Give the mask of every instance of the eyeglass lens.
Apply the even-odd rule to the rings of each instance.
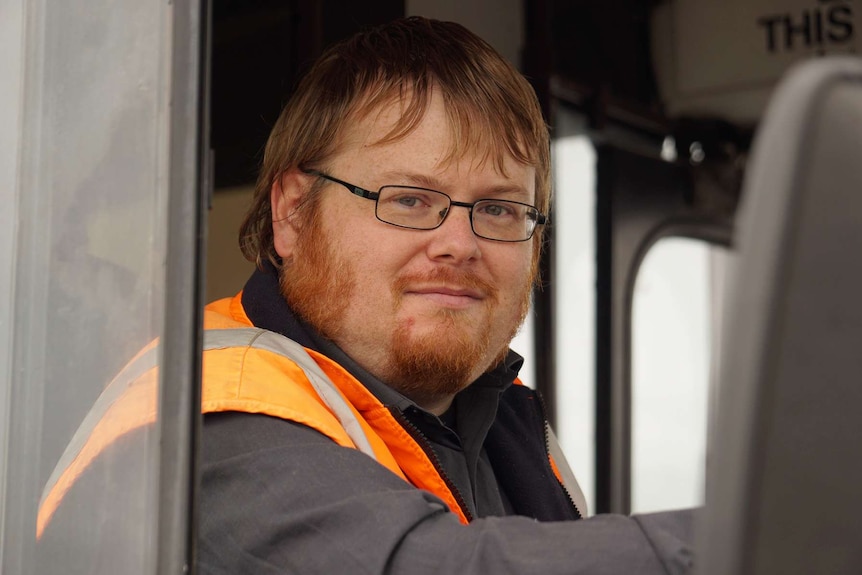
[[[384,222],[403,227],[417,229],[433,229],[439,226],[446,216],[451,206],[451,198],[440,192],[416,188],[393,186],[386,186],[380,189],[376,212],[378,218]],[[534,207],[516,202],[489,199],[476,202],[471,210],[473,231],[478,235],[485,238],[506,241],[522,241],[531,237],[536,224],[538,212]]]

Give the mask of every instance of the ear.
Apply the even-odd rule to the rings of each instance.
[[[296,210],[306,191],[306,175],[294,168],[284,172],[276,178],[271,187],[271,204],[274,248],[283,261],[288,261],[293,255],[297,237]]]

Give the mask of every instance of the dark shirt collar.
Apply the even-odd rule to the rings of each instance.
[[[242,305],[248,317],[255,326],[281,334],[308,348],[323,354],[342,366],[358,380],[385,405],[395,407],[403,411],[413,408],[422,410],[416,404],[366,371],[336,345],[294,314],[281,294],[277,269],[267,261],[263,270],[256,270],[245,285],[242,297]],[[485,388],[496,388],[500,393],[511,385],[523,363],[523,358],[516,353],[510,350],[502,363],[476,380],[468,389],[477,386]]]

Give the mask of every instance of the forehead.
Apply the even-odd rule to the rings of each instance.
[[[473,173],[491,173],[503,180],[529,181],[525,186],[530,193],[534,190],[535,167],[515,158],[500,137],[478,123],[464,122],[462,117],[446,106],[444,98],[434,89],[420,113],[416,115],[409,97],[393,97],[372,107],[359,108],[345,124],[335,156],[340,162],[353,160],[373,171],[434,174],[451,172],[463,177]]]

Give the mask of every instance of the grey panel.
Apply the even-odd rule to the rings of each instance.
[[[723,370],[708,466],[707,511],[702,540],[702,572],[708,575],[726,574],[861,573],[862,569],[862,306],[862,192],[862,61],[843,57],[806,63],[794,69],[778,88],[759,129],[746,178],[740,226],[740,261],[729,301],[722,360]]]
[[[197,36],[176,25],[177,4],[115,0],[69,3],[34,0],[23,3],[20,74],[19,90],[18,172],[14,187],[3,190],[15,194],[17,233],[9,267],[14,267],[14,282],[9,304],[13,321],[9,346],[0,338],[10,358],[9,418],[1,416],[9,434],[0,438],[8,452],[2,515],[2,573],[6,574],[97,573],[151,574],[155,569],[159,493],[159,430],[151,425],[116,441],[128,450],[106,449],[75,482],[37,541],[39,496],[70,439],[105,386],[144,345],[163,335],[168,253],[168,206],[177,183],[171,160],[196,143],[197,133],[188,134],[188,144],[173,133],[174,111],[186,112],[185,102],[170,97],[178,88],[171,57],[177,50],[172,34],[184,34],[193,45]],[[185,161],[186,171],[196,175],[198,167]],[[191,83],[196,88],[198,79],[193,68]],[[190,124],[198,126],[193,106]],[[2,289],[0,306],[8,305]]]
[[[20,126],[21,48],[23,30],[23,0],[3,0],[0,21],[0,76],[3,80],[0,84],[0,203],[3,207],[0,211],[0,541],[3,541],[5,507],[4,498],[7,461],[6,450],[10,409],[9,400],[11,389],[11,356],[13,300],[14,255],[17,214],[17,194],[16,185],[19,154]],[[0,545],[0,565],[2,565],[3,550]]]

